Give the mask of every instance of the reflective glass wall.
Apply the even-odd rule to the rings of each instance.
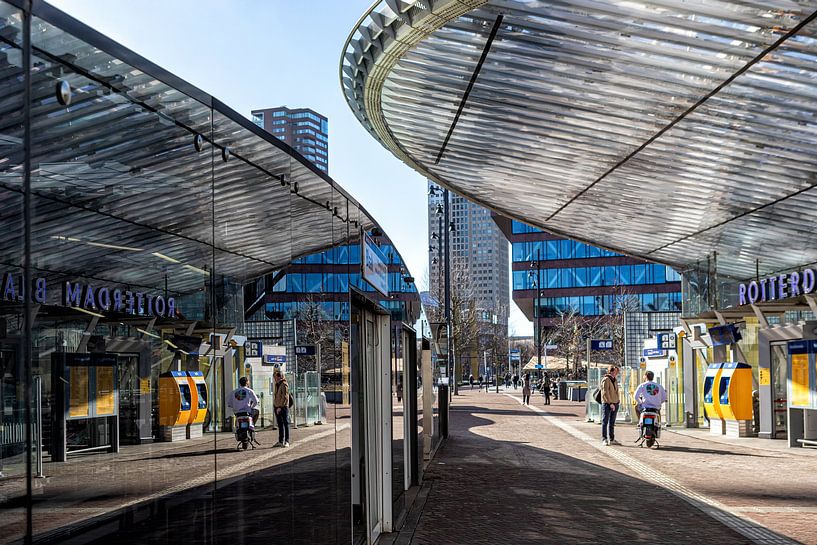
[[[26,14],[16,2],[0,1],[0,191],[2,195],[2,296],[0,308],[0,543],[253,543],[348,543],[352,540],[350,468],[351,420],[348,396],[350,286],[361,265],[348,259],[331,277],[337,288],[330,299],[315,294],[318,313],[281,330],[319,349],[319,355],[299,359],[276,345],[252,354],[254,338],[247,325],[253,309],[247,289],[294,262],[358,247],[360,231],[374,228],[373,220],[329,178],[292,157],[287,149],[226,106],[40,1]],[[234,391],[244,375],[260,399],[255,449],[237,449],[233,415]],[[277,441],[275,369],[285,372],[292,396],[290,448],[272,448]]]

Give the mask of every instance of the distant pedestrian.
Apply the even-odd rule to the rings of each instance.
[[[504,378],[504,384],[506,389],[510,388],[511,374],[507,372]]]
[[[519,378],[517,374],[514,374],[512,380],[515,391],[517,389],[518,381],[519,383]]]
[[[523,396],[523,404],[530,405],[531,386],[530,373],[526,373],[524,377],[522,392]]]
[[[474,378],[473,374],[470,374],[469,376],[469,380],[470,388],[472,391],[474,382]]]
[[[289,447],[289,409],[291,405],[291,397],[289,391],[289,386],[284,376],[280,371],[275,371],[274,376],[275,386],[273,403],[279,434],[279,440],[273,447]]]
[[[617,377],[619,373],[619,366],[611,365],[608,372],[602,380],[600,385],[602,409],[602,445],[621,445],[615,438],[615,422],[620,403],[620,396],[617,381]]]
[[[550,380],[545,379],[542,385],[541,391],[544,397],[544,405],[550,405],[551,389]]]
[[[486,392],[488,392],[491,384],[491,382],[490,378],[486,375],[485,380],[485,384]]]
[[[481,391],[483,382],[483,377],[484,376],[480,375],[478,377],[478,391]]]

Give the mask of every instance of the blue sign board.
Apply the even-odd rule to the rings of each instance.
[[[725,325],[717,326],[707,329],[712,342],[712,346],[726,345],[738,342],[742,337],[735,324],[729,324]]]
[[[248,341],[245,345],[245,357],[261,357],[263,353],[263,346],[261,341]]]
[[[591,340],[591,350],[613,350],[613,340],[607,340],[601,339],[603,340]]]
[[[263,365],[268,365],[285,364],[287,361],[287,355],[265,355],[263,361]]]
[[[546,367],[542,364],[535,364],[534,367],[536,369],[543,369]]]
[[[644,357],[666,357],[666,350],[659,348],[645,348],[642,353]]]
[[[670,350],[674,350],[676,347],[676,337],[675,333],[657,333],[657,343],[659,348]]]
[[[362,272],[362,278],[374,288],[385,296],[389,296],[388,268],[386,256],[370,237],[364,232],[361,242],[362,246],[361,251],[362,258],[361,262]]]
[[[518,349],[512,349],[510,352],[510,360],[513,362],[517,362],[521,361],[521,351]]]
[[[315,345],[295,345],[295,355],[304,356],[312,356],[316,355],[316,349]]]

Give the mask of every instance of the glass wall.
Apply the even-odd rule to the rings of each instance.
[[[513,270],[513,290],[535,289],[537,285],[545,289],[614,286],[639,286],[655,284],[663,284],[680,281],[680,276],[672,269],[663,265],[646,263],[629,265],[617,265],[598,267],[549,268],[539,270],[539,281],[536,271],[526,270]]]
[[[28,18],[18,7],[0,0],[0,190],[3,194],[3,292],[0,313],[0,543],[243,543],[351,543],[352,535],[350,468],[351,418],[349,398],[350,286],[360,285],[359,231],[376,225],[331,179],[290,156],[290,152],[234,111],[39,1]],[[254,449],[237,449],[233,417],[240,377],[246,377],[260,401]],[[271,293],[289,289],[297,281],[313,300],[257,304],[248,295],[269,285]],[[330,274],[286,275],[290,262],[311,263],[317,258],[341,265]],[[284,405],[290,413],[290,448],[273,448],[280,436],[275,413]],[[256,343],[247,324],[260,313],[266,329],[279,331],[276,342]],[[316,348],[315,353],[298,356],[284,346],[286,339]],[[394,296],[417,292],[395,271]],[[272,378],[279,369],[287,377],[292,404]],[[293,304],[271,318],[275,304]],[[26,44],[23,29],[30,23],[31,41]],[[388,247],[394,263],[401,263],[396,251]]]

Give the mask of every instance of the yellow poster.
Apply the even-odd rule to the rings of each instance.
[[[96,368],[96,416],[105,416],[115,414],[115,398],[114,375],[114,371],[113,367],[104,366]]]
[[[151,392],[150,378],[140,378],[140,393],[143,395],[149,395]]]
[[[89,417],[89,406],[88,402],[89,390],[89,368],[82,366],[80,367],[71,367],[69,373],[69,417],[75,418],[78,417]]]
[[[791,389],[791,406],[807,407],[810,405],[809,378],[808,354],[791,354],[791,375],[790,379]]]
[[[759,375],[758,380],[760,386],[766,386],[770,385],[770,368],[758,368]]]

